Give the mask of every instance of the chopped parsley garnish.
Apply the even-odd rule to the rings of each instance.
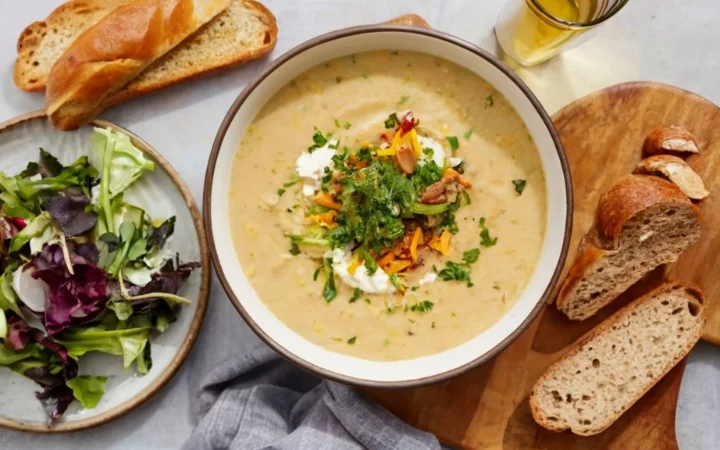
[[[411,311],[426,312],[430,311],[433,309],[434,303],[428,300],[424,300],[411,306],[410,309]]]
[[[323,296],[327,303],[331,302],[337,295],[334,273],[330,260],[326,259],[324,264],[325,270],[327,274],[327,280],[324,286],[323,291]]]
[[[334,120],[334,123],[336,128],[340,128],[340,126],[341,126],[339,121],[336,117]]]
[[[308,152],[311,153],[315,150],[324,146],[327,144],[327,138],[317,127],[313,127],[315,132],[312,139],[313,139],[314,144],[308,148]]]
[[[492,93],[485,98],[485,108],[491,107],[494,106],[494,98]]]
[[[400,123],[396,113],[393,113],[389,115],[389,117],[384,121],[384,125],[386,129],[390,129],[393,128]]]
[[[357,301],[362,294],[362,292],[359,288],[355,288],[353,294],[349,300],[349,303],[353,303]]]
[[[470,129],[464,133],[464,138],[467,140],[469,140],[474,130]]]
[[[389,276],[390,281],[397,290],[401,292],[405,290],[405,288],[399,280],[397,274],[393,274]]]
[[[409,98],[410,97],[406,95],[402,95],[398,103],[398,105],[401,105],[405,103]]]
[[[413,291],[413,292],[418,290],[419,286],[413,286],[409,289],[412,291]]]
[[[360,249],[360,253],[364,261],[364,265],[369,275],[373,275],[378,269],[377,263],[374,259],[369,253],[366,249]]]
[[[471,280],[470,275],[470,266],[466,263],[456,263],[451,261],[446,263],[446,268],[442,269],[437,275],[444,281],[455,281],[466,282],[468,287],[472,287],[474,285]]]
[[[390,161],[378,159],[373,161],[365,168],[341,179],[342,193],[339,197],[342,205],[337,217],[337,225],[329,231],[329,237],[334,247],[342,247],[354,240],[368,250],[379,251],[385,248],[392,247],[405,231],[405,226],[402,219],[410,214],[416,195],[413,183],[399,168]]]
[[[433,149],[429,147],[426,147],[422,149],[422,153],[428,157],[428,158],[432,158],[434,155],[434,151]]]
[[[522,194],[526,186],[527,182],[527,180],[523,179],[518,179],[516,180],[512,180],[512,182],[515,187],[515,191],[520,195]]]
[[[477,248],[469,250],[468,250],[464,252],[462,257],[465,262],[469,264],[475,263],[477,260],[479,256],[480,250]]]
[[[384,347],[387,347],[390,343],[389,339],[385,338],[387,339],[384,339],[383,344]]]
[[[479,221],[479,225],[481,229],[480,234],[481,241],[480,245],[487,248],[496,245],[497,241],[497,237],[493,238],[490,237],[489,231],[485,224],[486,220],[484,217],[481,217]]]
[[[301,253],[300,249],[297,243],[293,240],[291,240],[290,254],[294,256],[295,256]]]
[[[321,270],[324,268],[321,266],[322,267],[318,267],[313,274],[313,281],[317,281],[319,275]]]
[[[451,148],[452,152],[454,152],[458,150],[459,146],[459,142],[456,136],[446,136],[446,138]]]
[[[370,304],[372,303],[370,298],[365,298],[365,303]]]
[[[443,169],[437,165],[434,161],[430,160],[423,164],[416,164],[412,178],[412,182],[416,193],[419,197],[425,189],[431,185],[441,180],[443,173]]]
[[[278,196],[282,196],[286,191],[285,189],[281,188],[277,190],[277,194]]]
[[[356,341],[356,336],[354,336],[347,340],[347,344],[352,345],[354,345]]]
[[[352,124],[348,122],[346,122],[343,124],[343,128],[346,129],[346,130],[351,128]]]
[[[472,203],[470,195],[467,193],[468,192],[464,190],[460,192],[466,205],[470,205]]]

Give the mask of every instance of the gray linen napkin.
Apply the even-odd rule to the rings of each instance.
[[[265,345],[259,345],[247,354],[235,356],[209,373],[201,382],[199,398],[200,423],[183,447],[188,450],[219,449],[257,450],[354,450],[359,449],[382,450],[400,449],[427,450],[443,449],[433,435],[412,428],[378,405],[369,402],[348,386],[319,379],[295,367],[281,358]]]

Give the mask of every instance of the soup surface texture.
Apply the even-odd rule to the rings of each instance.
[[[245,272],[259,297],[282,322],[306,339],[331,350],[369,360],[400,360],[434,354],[467,342],[497,322],[521,296],[535,268],[543,244],[546,219],[545,179],[538,151],[525,126],[508,102],[482,79],[467,70],[442,59],[413,52],[378,51],[339,58],[311,69],[282,88],[259,112],[240,143],[232,168],[229,208],[235,250]],[[328,214],[329,225],[313,218],[331,232],[338,213],[313,203],[320,181],[298,177],[301,155],[306,154],[307,161],[324,153],[339,154],[347,147],[351,154],[364,147],[377,160],[377,150],[390,146],[394,133],[404,136],[399,122],[409,110],[417,121],[412,132],[417,134],[426,162],[432,157],[444,171],[454,166],[468,186],[450,185],[463,191],[461,195],[448,191],[448,204],[459,205],[454,215],[455,226],[438,225],[439,217],[428,217],[422,228],[434,224],[437,234],[427,229],[420,239],[422,249],[410,268],[389,278],[378,268],[382,287],[365,290],[350,285],[337,272],[350,266],[360,250],[351,255],[352,241],[348,244],[348,264],[335,265],[345,250],[333,250],[296,240],[309,223],[308,210]],[[450,237],[448,255],[439,252],[441,232]],[[407,243],[416,225],[412,218],[407,224]],[[375,259],[380,261],[385,250],[374,247]],[[334,172],[321,170],[324,184]],[[328,294],[328,268],[334,281]]]

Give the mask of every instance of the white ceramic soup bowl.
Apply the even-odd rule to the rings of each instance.
[[[248,324],[266,343],[293,363],[324,377],[351,384],[378,387],[409,387],[437,382],[457,375],[488,360],[504,349],[531,323],[550,295],[558,279],[565,260],[570,237],[572,214],[572,185],[565,154],[555,128],[546,112],[528,88],[508,67],[478,47],[443,33],[405,26],[364,26],[332,32],[309,41],[291,50],[277,60],[241,93],[228,112],[220,128],[213,146],[205,179],[204,210],[212,257],[221,282],[231,301]],[[258,112],[288,82],[312,67],[337,57],[374,50],[395,50],[420,52],[448,60],[473,72],[494,86],[511,104],[524,122],[538,148],[546,176],[547,212],[546,234],[542,251],[533,274],[524,292],[513,307],[495,324],[468,342],[440,353],[414,359],[388,362],[366,360],[330,351],[307,340],[280,321],[260,299],[245,274],[234,249],[228,208],[231,167],[241,139]]]

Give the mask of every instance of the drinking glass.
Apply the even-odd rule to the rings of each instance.
[[[563,51],[574,47],[589,39],[593,30],[613,16],[626,5],[629,0],[508,0],[499,14],[495,28],[496,37],[501,48],[514,61],[524,66],[531,66],[546,61]]]

